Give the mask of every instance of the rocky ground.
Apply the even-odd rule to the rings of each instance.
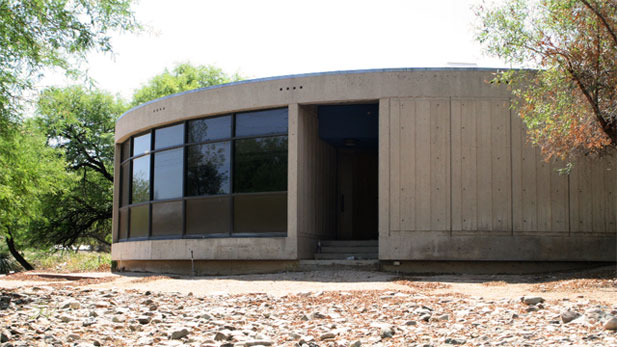
[[[174,346],[178,345],[205,346],[440,346],[462,345],[469,346],[562,346],[566,345],[617,346],[617,304],[611,300],[591,300],[581,295],[555,295],[561,281],[549,282],[547,296],[506,297],[500,298],[474,296],[448,289],[452,285],[433,281],[398,280],[394,282],[396,290],[380,289],[317,291],[307,291],[276,295],[252,292],[231,295],[220,293],[202,295],[126,288],[113,288],[114,278],[65,282],[31,281],[29,285],[11,288],[0,278],[0,325],[2,346]],[[605,292],[607,296],[615,297],[615,279],[597,280],[589,290]],[[483,284],[487,292],[500,284],[491,283]],[[589,280],[570,280],[569,285],[576,286]],[[245,281],[244,286],[250,288],[253,282]],[[149,282],[148,278],[142,278],[140,284]]]

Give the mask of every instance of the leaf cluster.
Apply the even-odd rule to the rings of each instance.
[[[164,72],[154,77],[142,87],[134,93],[131,105],[135,106],[165,96],[190,90],[233,82],[243,79],[243,77],[237,73],[229,75],[219,68],[211,65],[199,65],[195,66],[188,63],[181,63],[171,70],[165,69]]]
[[[496,77],[495,82],[508,84],[516,97],[515,106],[526,124],[530,139],[541,148],[546,158],[557,158],[571,160],[580,155],[602,154],[617,145],[617,59],[617,0],[510,0],[500,5],[483,5],[475,9],[481,22],[476,32],[476,39],[485,46],[486,52],[514,65],[536,68],[537,70],[512,70],[500,72]]]

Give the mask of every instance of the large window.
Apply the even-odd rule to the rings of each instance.
[[[118,239],[231,237],[236,236],[286,236],[287,214],[287,190],[288,114],[287,109],[270,110],[249,112],[192,120],[170,126],[155,129],[150,132],[133,137],[122,144],[120,176],[121,183]]]

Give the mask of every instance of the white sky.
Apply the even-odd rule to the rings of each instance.
[[[228,73],[239,72],[243,75],[252,78],[337,70],[407,67],[439,67],[451,62],[475,63],[480,67],[500,67],[505,65],[498,60],[483,57],[479,45],[473,41],[472,26],[475,17],[470,6],[480,0],[399,0],[347,1],[339,0],[279,1],[273,0],[251,1],[228,0],[224,1],[188,0],[142,0],[135,8],[138,19],[151,29],[151,33],[116,35],[113,42],[115,55],[91,54],[88,59],[89,74],[98,82],[98,87],[130,99],[133,91],[154,76],[180,62],[216,65]],[[67,83],[56,76],[51,76],[42,81],[42,86]]]

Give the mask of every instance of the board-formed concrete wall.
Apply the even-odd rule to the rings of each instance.
[[[522,122],[510,108],[510,94],[506,88],[488,84],[494,69],[390,69],[301,75],[242,82],[187,92],[152,101],[129,111],[116,124],[116,168],[120,167],[120,144],[130,137],[144,131],[185,120],[243,111],[289,107],[288,155],[288,228],[286,237],[176,239],[115,242],[112,247],[112,259],[122,263],[167,260],[219,260],[294,260],[309,257],[315,241],[322,235],[331,234],[331,223],[322,208],[324,201],[330,201],[322,190],[331,183],[327,175],[332,161],[327,147],[317,141],[314,106],[324,104],[379,102],[379,258],[383,260],[580,261],[615,261],[617,210],[616,196],[617,180],[613,158],[598,160],[580,160],[570,176],[560,176],[554,171],[560,164],[543,162],[540,153],[526,141]],[[114,241],[117,241],[120,173],[116,170],[114,196]]]
[[[388,134],[382,129],[381,153],[383,170],[381,195],[385,217],[382,221],[380,239],[380,259],[413,260],[498,260],[615,261],[615,238],[617,221],[615,192],[617,185],[614,157],[579,160],[570,176],[558,175],[557,170],[565,163],[545,162],[538,150],[526,140],[523,123],[511,109],[509,98],[475,98],[451,96],[434,98],[416,97],[382,99],[381,121]]]

